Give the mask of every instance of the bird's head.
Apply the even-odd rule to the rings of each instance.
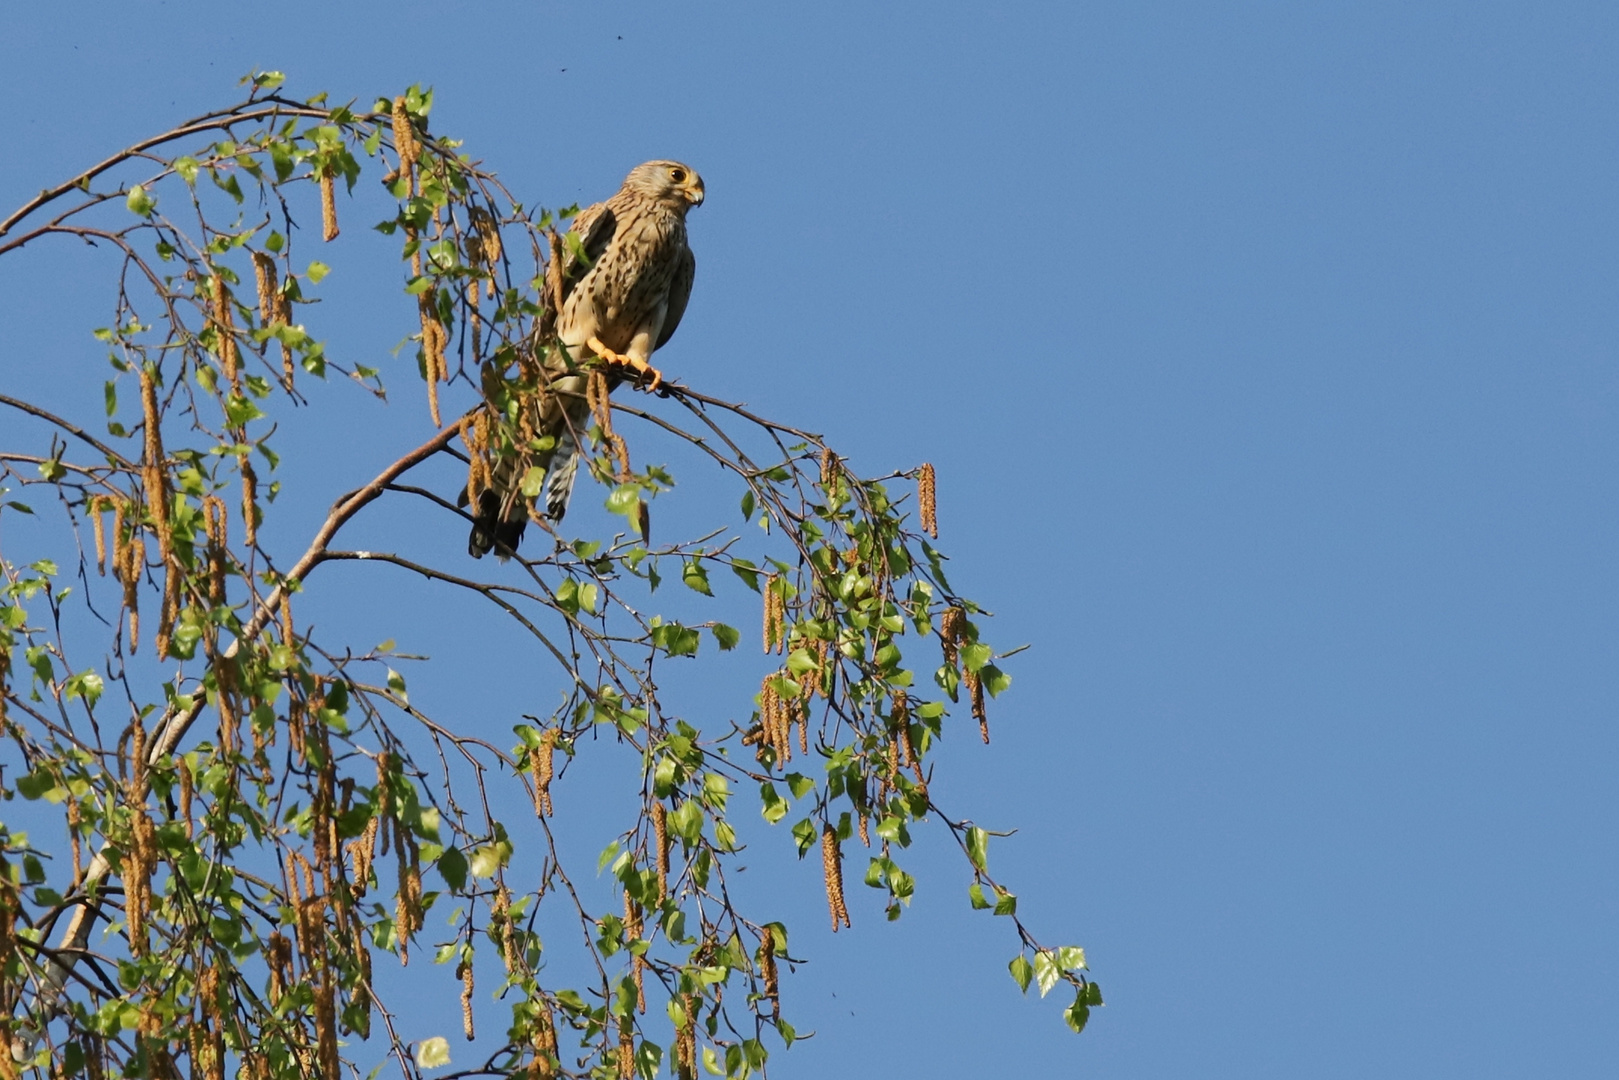
[[[704,184],[699,174],[688,166],[676,161],[656,160],[639,165],[630,172],[624,183],[624,188],[668,203],[683,211],[701,204],[704,198]]]

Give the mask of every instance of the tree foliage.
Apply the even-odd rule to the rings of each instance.
[[[0,795],[32,828],[0,824],[0,1075],[338,1077],[348,1058],[386,1053],[411,1077],[446,1060],[445,1042],[396,1029],[375,968],[434,950],[448,1001],[460,993],[467,1035],[501,1009],[505,1046],[462,1074],[747,1076],[796,1035],[780,1006],[789,927],[732,899],[739,810],[782,824],[799,856],[820,855],[833,928],[851,922],[843,885],[853,871],[899,916],[915,885],[901,863],[917,823],[936,818],[962,848],[970,903],[1005,917],[1020,947],[1010,971],[1020,986],[1073,988],[1065,1019],[1078,1031],[1100,997],[1079,949],[1042,947],[1018,917],[1015,895],[989,875],[987,830],[945,814],[929,796],[930,761],[953,706],[974,716],[987,743],[986,702],[1010,684],[980,632],[981,609],[952,590],[935,547],[932,467],[862,479],[821,439],[677,384],[637,398],[592,374],[591,470],[624,527],[611,536],[579,537],[541,521],[528,553],[497,566],[341,548],[344,527],[378,500],[404,501],[421,515],[460,515],[456,497],[411,482],[424,462],[460,459],[472,498],[499,466],[539,489],[532,407],[562,363],[552,333],[570,213],[526,208],[453,140],[428,133],[432,94],[415,89],[368,110],[282,96],[275,73],[251,76],[248,99],[141,142],[31,201],[0,224],[0,257],[22,259],[30,245],[69,237],[110,252],[117,267],[113,318],[97,332],[110,361],[104,434],[9,395],[0,466],[0,519],[59,517],[59,550],[0,553]],[[337,500],[301,549],[275,550],[260,538],[267,517],[305,494],[281,488],[276,419],[343,375],[382,395],[380,371],[331,358],[311,327],[326,264],[302,255],[317,216],[323,244],[340,235],[339,211],[364,173],[379,176],[394,205],[377,229],[399,240],[418,319],[410,329],[436,435]],[[497,746],[464,718],[432,717],[412,703],[391,651],[317,639],[297,615],[323,564],[346,560],[473,593],[499,615],[476,632],[520,635],[551,668],[533,698],[550,701]],[[739,628],[654,612],[673,588],[701,604],[728,578],[760,596],[767,671],[744,723],[703,724],[666,706],[655,679],[663,665],[742,646]],[[610,872],[623,905],[594,911],[551,830],[553,780],[598,746],[631,755],[638,814],[586,872]],[[634,465],[622,427],[644,445],[683,440],[735,478],[748,528],[653,545],[650,505],[675,484],[667,468]],[[539,829],[503,824],[496,792],[522,789]],[[538,935],[541,907],[578,920],[582,943]],[[500,999],[474,994],[474,957],[503,978]],[[551,963],[565,949],[582,951],[578,966]],[[571,986],[549,972],[584,972]]]

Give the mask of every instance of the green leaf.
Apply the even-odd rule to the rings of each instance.
[[[149,217],[155,208],[156,200],[151,197],[143,186],[136,184],[129,189],[126,200],[126,205],[130,211],[141,217]]]
[[[604,849],[601,854],[598,861],[598,875],[617,855],[620,847],[619,842],[615,840],[609,843]]]
[[[723,651],[728,651],[735,648],[739,643],[741,635],[739,630],[724,624],[717,623],[710,626],[710,630],[715,638],[719,648]]]
[[[766,781],[761,784],[762,815],[769,824],[775,824],[785,817],[789,809],[787,801],[782,799],[772,783]]]
[[[509,852],[510,845],[504,841],[491,844],[487,844],[474,849],[469,865],[472,875],[477,878],[491,878],[504,863]]]
[[[88,705],[92,706],[99,700],[104,688],[104,683],[101,677],[93,671],[87,671],[70,677],[63,685],[64,695],[68,701],[82,696]]]
[[[811,819],[806,818],[793,826],[792,831],[800,859],[819,841],[819,832]]]
[[[609,495],[605,503],[606,509],[610,512],[630,519],[633,525],[633,518],[638,512],[641,501],[639,486],[632,484],[622,484],[615,488]]]
[[[985,896],[982,888],[980,884],[975,882],[969,888],[969,899],[972,907],[977,910],[988,909],[991,905]]]
[[[994,907],[994,914],[998,916],[1008,916],[1016,914],[1017,900],[1015,895],[1007,891],[996,888],[996,901]]]
[[[977,643],[973,643],[960,646],[960,657],[963,666],[967,671],[977,673],[986,665],[992,655],[992,651],[989,646]]]
[[[692,558],[685,561],[682,576],[684,583],[690,588],[704,595],[712,596],[713,594],[706,571],[698,558]]]
[[[319,284],[330,272],[330,268],[328,265],[318,261],[312,261],[307,268],[306,275],[312,284]]]
[[[429,1069],[445,1067],[451,1063],[448,1040],[440,1035],[425,1039],[418,1043],[415,1056],[417,1065],[424,1069]]]
[[[997,697],[1003,692],[1010,687],[1012,681],[1011,676],[1005,673],[993,664],[986,664],[979,672],[984,687],[992,698]]]
[[[976,826],[972,826],[967,830],[966,841],[966,849],[973,866],[978,870],[983,872],[986,868],[988,835],[986,831]]]
[[[1020,953],[1010,964],[1009,968],[1011,975],[1018,984],[1021,990],[1026,993],[1034,973],[1032,967],[1026,957]]]
[[[732,571],[742,582],[755,592],[760,590],[759,578],[756,566],[751,561],[740,558],[733,558],[731,565]]]
[[[408,697],[405,680],[397,671],[390,668],[387,671],[387,678],[386,682],[388,689],[404,703],[408,705]]]
[[[675,834],[690,843],[696,844],[701,838],[703,819],[702,807],[695,800],[685,800],[668,818],[669,825]]]
[[[1065,946],[1054,950],[1053,957],[1059,968],[1064,971],[1084,970],[1087,966],[1084,948],[1073,946]]]
[[[464,887],[467,879],[468,865],[466,858],[457,847],[451,846],[446,848],[437,861],[437,868],[452,892],[460,892]]]
[[[816,785],[815,781],[798,773],[789,773],[785,778],[789,788],[794,798],[802,798],[814,789]]]
[[[1086,1005],[1091,1006],[1100,1006],[1104,1004],[1101,990],[1098,983],[1092,982],[1088,982],[1084,990],[1084,1000]]]
[[[1035,953],[1034,964],[1035,979],[1040,990],[1041,997],[1046,996],[1059,980],[1061,972],[1052,955],[1046,949]]]
[[[1064,1013],[1064,1020],[1074,1033],[1082,1033],[1089,1019],[1089,1005],[1082,1000],[1077,999]]]
[[[696,655],[700,644],[700,635],[696,629],[688,628],[678,623],[670,622],[651,628],[651,638],[653,645],[664,650],[671,656]]]
[[[55,778],[48,772],[40,770],[19,777],[16,783],[17,792],[30,801],[37,800],[53,790],[56,786]]]

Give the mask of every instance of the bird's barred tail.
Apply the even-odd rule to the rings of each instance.
[[[519,488],[520,479],[509,465],[505,470],[497,468],[490,487],[481,493],[468,543],[469,555],[478,559],[493,550],[503,560],[515,553],[528,525],[527,502]],[[561,521],[566,512],[577,475],[579,462],[578,443],[572,426],[565,423],[549,461],[542,491],[544,515],[553,522]]]
[[[547,472],[543,492],[546,517],[555,522],[561,521],[566,512],[577,475],[579,460],[577,441],[572,426],[567,426],[561,432]]]

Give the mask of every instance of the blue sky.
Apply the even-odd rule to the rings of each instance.
[[[896,926],[857,902],[853,931],[828,935],[814,870],[791,862],[785,837],[761,836],[753,887],[796,914],[805,969],[786,991],[789,1016],[820,1035],[774,1062],[776,1076],[1475,1077],[1607,1075],[1619,1058],[1616,630],[1619,277],[1619,9],[1595,3],[811,5],[442,3],[14,5],[0,40],[0,206],[9,207],[141,136],[236,96],[235,78],[254,67],[286,70],[291,91],[370,99],[416,81],[436,87],[435,130],[457,134],[527,200],[555,206],[604,197],[636,161],[670,155],[702,170],[709,199],[690,221],[700,271],[690,312],[660,361],[683,381],[825,434],[870,473],[935,461],[953,581],[996,612],[992,641],[1034,645],[1007,665],[1017,684],[995,707],[992,748],[962,735],[947,746],[942,797],[989,826],[1019,828],[993,855],[1037,927],[1086,947],[1109,1002],[1081,1038],[1065,1031],[1055,1005],[1018,998],[1002,925],[967,910],[960,870],[939,833],[921,839],[918,901]],[[85,253],[44,249],[0,271],[0,383],[93,418],[105,369],[89,335],[111,300]],[[342,491],[427,432],[405,365],[386,353],[410,328],[410,304],[386,282],[373,310],[330,326],[332,353],[383,367],[402,391],[388,410],[339,387],[302,422],[307,456]],[[327,625],[421,646],[447,670],[420,685],[506,731],[526,689],[456,679],[480,658],[475,610],[417,608],[360,577],[365,611],[327,610]],[[679,493],[735,504],[695,469]]]

